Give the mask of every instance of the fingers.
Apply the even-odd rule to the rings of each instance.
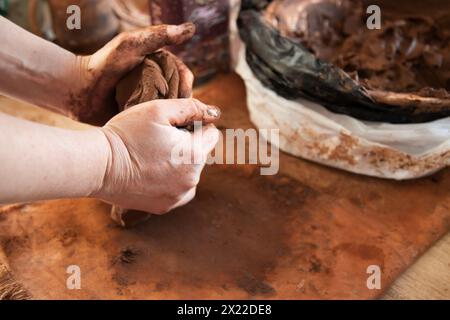
[[[191,23],[185,23],[181,25],[164,25],[152,26],[142,29],[123,33],[118,36],[116,41],[115,49],[119,55],[120,55],[142,59],[147,55],[166,46],[180,44],[190,39],[195,34],[195,25]]]
[[[169,88],[168,93],[165,97],[168,99],[175,99],[179,97],[179,91],[180,77],[178,67],[175,56],[166,50],[159,50],[150,56],[152,60],[153,60],[158,64],[161,69]]]
[[[179,127],[191,125],[196,121],[200,121],[206,124],[211,123],[219,119],[221,113],[218,107],[205,104],[196,99],[169,99],[167,100],[157,100],[153,107],[161,123]]]
[[[201,145],[200,150],[196,150],[194,151],[202,154],[202,160],[200,165],[196,164],[196,174],[195,172],[196,180],[195,186],[194,186],[182,196],[181,200],[180,200],[170,209],[173,209],[184,205],[191,201],[195,196],[196,192],[197,184],[200,179],[200,175],[206,163],[206,159],[208,155],[214,148],[219,138],[219,132],[212,123],[208,125],[204,126],[200,132],[201,136]],[[193,136],[198,133],[194,132]],[[195,142],[194,147],[195,149]]]
[[[136,45],[142,57],[152,52],[165,46],[180,44],[190,39],[195,34],[195,25],[189,22],[179,25],[163,25],[153,26],[135,31],[129,32],[130,39],[128,39],[128,43]]]
[[[178,98],[191,98],[192,96],[192,91],[194,79],[194,75],[193,74],[190,70],[179,58],[174,55],[170,53],[176,63],[179,75],[179,77]]]
[[[168,83],[170,89],[167,97],[168,99],[183,98],[190,98],[192,95],[192,90],[194,79],[194,77],[192,73],[189,69],[177,56],[166,50],[161,50],[156,52],[152,55],[152,59],[156,61],[161,68],[164,74],[165,78]]]
[[[101,49],[91,56],[90,63],[90,68],[97,69],[103,66],[109,73],[114,75],[118,74],[122,74],[130,70],[141,62],[142,62],[145,56],[165,46],[180,44],[191,38],[195,32],[195,26],[191,23],[187,23],[180,25],[164,25],[152,26],[134,31],[124,32],[118,35]]]

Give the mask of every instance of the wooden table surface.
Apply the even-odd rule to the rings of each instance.
[[[447,234],[421,257],[404,273],[399,277],[394,282],[381,298],[388,299],[413,299],[417,298],[434,299],[450,299],[450,234]],[[37,122],[45,123],[51,125],[75,129],[82,129],[86,126],[70,120],[66,118],[27,104],[0,97],[0,111]],[[241,81],[237,76],[231,74],[223,77],[219,80],[218,85],[228,85],[232,83]],[[206,100],[214,100],[213,93],[203,92],[201,97]],[[337,170],[331,169],[324,170],[332,175]],[[237,122],[241,121],[238,114],[233,121]],[[383,192],[383,185],[381,184],[379,192]],[[297,160],[301,162],[304,160]]]
[[[382,298],[387,299],[450,299],[450,234],[448,234],[432,247],[421,257],[400,277],[394,282]]]

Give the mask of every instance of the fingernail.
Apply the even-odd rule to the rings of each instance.
[[[178,25],[172,25],[168,26],[168,29],[167,29],[169,33],[175,35],[175,34],[178,35],[184,36],[190,34],[188,35],[193,35],[195,32],[195,26],[194,24],[190,22],[188,22]]]
[[[219,108],[214,106],[208,106],[207,110],[207,114],[210,116],[215,118],[219,118],[221,114],[221,112]]]
[[[195,32],[195,30],[196,28],[194,23],[190,22],[187,22],[180,25],[183,29],[190,31],[188,32]]]

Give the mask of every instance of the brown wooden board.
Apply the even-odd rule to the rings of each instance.
[[[154,216],[144,224],[124,231],[109,219],[110,206],[94,199],[58,200],[23,205],[0,211],[0,239],[15,277],[37,298],[75,299],[80,298],[239,298],[326,299],[349,298],[377,298],[419,255],[450,230],[450,170],[444,170],[430,177],[412,181],[398,182],[360,176],[322,166],[281,153],[279,175],[261,176],[257,165],[211,165],[204,170],[196,198],[191,203],[164,216]],[[235,74],[219,77],[196,91],[196,96],[204,101],[221,107],[224,115],[219,124],[221,128],[251,128],[246,107],[244,85]],[[382,272],[382,290],[369,290],[365,284],[369,275],[365,272],[369,265],[380,265]],[[81,267],[81,290],[68,290],[66,284],[68,266],[73,264]]]

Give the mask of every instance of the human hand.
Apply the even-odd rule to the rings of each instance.
[[[93,55],[78,57],[75,69],[77,79],[68,99],[68,106],[71,116],[81,121],[97,125],[102,125],[119,111],[114,98],[114,90],[119,80],[131,70],[142,62],[147,55],[167,45],[179,44],[186,41],[192,37],[195,31],[195,27],[191,22],[177,26],[168,25],[153,26],[139,30],[121,33]],[[179,75],[178,98],[187,98],[191,96],[193,79],[191,71],[177,58],[169,53],[175,60]]]
[[[110,153],[103,183],[100,189],[93,196],[122,207],[158,214],[164,213],[176,207],[184,205],[194,197],[197,185],[208,154],[212,151],[218,140],[218,131],[212,123],[219,118],[220,112],[216,107],[206,105],[195,99],[156,100],[138,105],[124,111],[113,118],[101,129],[110,144]],[[189,146],[192,156],[202,161],[190,164],[185,164],[172,160],[172,151],[180,145]],[[190,125],[195,121],[203,121],[203,126],[201,132],[190,132],[176,128]],[[199,139],[200,143],[194,143],[194,139]]]

